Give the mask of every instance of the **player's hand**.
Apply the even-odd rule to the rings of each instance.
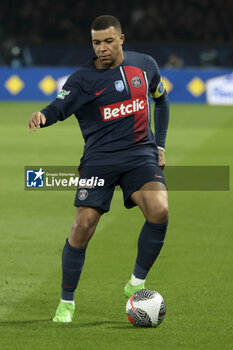
[[[29,128],[29,132],[34,131],[36,131],[37,128],[40,128],[40,124],[41,124],[45,125],[46,121],[46,119],[44,115],[40,112],[34,112],[29,120],[28,126]]]
[[[159,149],[158,150],[158,164],[161,169],[164,170],[166,162],[165,159],[165,155],[163,150]]]

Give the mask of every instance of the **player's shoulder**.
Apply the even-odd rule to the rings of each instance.
[[[156,60],[151,56],[150,55],[134,51],[124,51],[125,60],[126,64],[139,65],[144,66],[153,67],[157,68],[158,66]]]
[[[89,60],[85,63],[81,65],[68,77],[67,82],[69,84],[75,86],[79,86],[83,85],[83,82],[88,78],[86,77],[91,76],[91,74],[93,71],[93,66]]]
[[[85,75],[88,71],[93,70],[93,68],[91,64],[90,65],[90,61],[87,61],[87,62],[79,66],[70,76],[70,78],[71,80],[79,78],[83,76],[85,76]]]

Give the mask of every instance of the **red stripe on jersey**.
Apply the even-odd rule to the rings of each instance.
[[[136,67],[126,66],[123,67],[126,77],[129,86],[132,99],[136,98],[147,101],[147,88],[145,78],[142,70]],[[145,140],[148,134],[148,107],[146,102],[145,108],[135,113],[134,130],[133,141],[134,143],[141,142]]]

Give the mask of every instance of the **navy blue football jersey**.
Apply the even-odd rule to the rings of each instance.
[[[131,156],[150,155],[157,157],[157,149],[154,135],[151,129],[151,120],[150,95],[155,98],[160,96],[164,93],[164,88],[157,63],[153,58],[147,55],[128,51],[124,51],[124,60],[120,66],[112,69],[97,69],[91,59],[70,76],[59,93],[56,99],[52,102],[50,106],[59,110],[59,120],[63,120],[74,114],[78,121],[85,141],[84,153],[82,161],[104,159],[106,163],[112,163],[119,162],[119,159],[126,159]]]

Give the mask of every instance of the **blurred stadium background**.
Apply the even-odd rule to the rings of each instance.
[[[217,76],[229,75],[228,88],[220,88],[219,92],[214,92],[218,99],[232,99],[233,93],[230,73],[232,73],[233,61],[233,22],[232,18],[233,4],[231,0],[205,0],[201,1],[169,0],[158,1],[146,0],[127,0],[123,2],[113,0],[106,3],[95,0],[84,1],[66,0],[39,0],[35,3],[29,0],[1,0],[0,5],[0,100],[50,100],[56,96],[57,80],[61,77],[69,74],[92,55],[89,27],[93,19],[100,14],[107,13],[113,14],[121,20],[123,29],[126,36],[125,49],[134,50],[152,55],[157,61],[161,69],[164,80],[172,102],[206,102],[206,81]]]

